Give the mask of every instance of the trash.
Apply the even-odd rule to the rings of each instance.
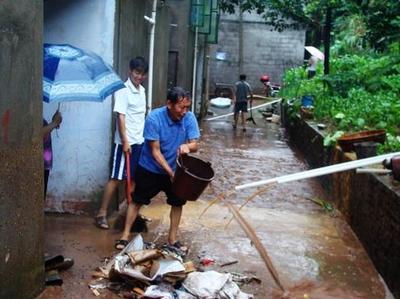
[[[141,296],[144,295],[145,291],[140,288],[136,287],[134,288],[133,289],[134,293]]]
[[[214,271],[208,271],[204,272],[193,272],[189,274],[182,284],[185,289],[196,297],[201,298],[209,298],[232,299],[244,299],[253,298],[253,295],[244,293],[240,290],[236,283],[232,281],[232,275],[228,273],[221,273]]]
[[[166,253],[174,256],[179,260],[182,262],[183,262],[183,258],[187,255],[189,251],[188,247],[182,244],[178,241],[173,244],[164,244],[161,248],[162,251],[166,252]]]
[[[130,256],[131,261],[134,265],[138,264],[151,260],[157,259],[163,256],[161,252],[162,251],[160,251],[156,249],[149,249],[151,250],[147,250],[133,251],[128,253],[129,258]]]
[[[215,262],[215,260],[211,258],[205,257],[200,260],[201,265],[205,266],[209,266],[214,264]]]
[[[91,289],[92,293],[97,297],[98,296],[100,296],[100,292],[99,291],[95,289]]]
[[[185,271],[187,273],[193,272],[197,270],[192,261],[189,261],[184,263]]]
[[[101,296],[99,290],[106,288],[116,292],[121,296],[125,296],[137,298],[189,299],[202,298],[237,299],[246,299],[253,298],[253,296],[242,292],[230,273],[219,273],[215,271],[200,272],[196,271],[196,267],[192,261],[182,262],[182,258],[174,253],[158,249],[144,249],[146,246],[141,236],[137,235],[123,250],[110,260],[106,266],[98,268],[93,274],[97,279],[91,281],[88,286],[95,296]],[[215,260],[210,257],[204,256],[200,257],[200,263],[204,266],[209,266],[215,264]],[[221,265],[224,266],[237,263],[237,260],[231,260]],[[246,279],[251,282],[253,278],[244,277],[242,280]],[[129,287],[129,293],[124,293],[127,287]],[[175,286],[181,286],[181,289],[175,289]]]
[[[183,253],[179,253],[174,250],[174,251],[168,249],[164,247],[161,248],[163,256],[168,256],[177,260],[181,262],[182,264],[183,262],[183,257],[180,255]]]
[[[262,282],[259,278],[253,275],[253,276],[244,275],[239,273],[231,272],[232,278],[233,281],[242,284],[248,284],[252,282],[255,282],[259,284]]]
[[[104,281],[97,281],[89,283],[89,288],[92,289],[106,289],[107,287],[108,282],[103,280]]]
[[[186,292],[178,290],[175,290],[171,285],[165,284],[161,284],[159,285],[152,285],[147,288],[144,294],[145,299],[146,298],[151,298],[160,299],[158,298],[167,299],[195,299],[196,297]]]
[[[98,268],[98,270],[102,272],[107,278],[110,274],[110,272],[115,263],[116,258],[120,256],[122,256],[127,252],[142,250],[144,247],[144,243],[143,239],[140,234],[133,239],[129,242],[127,246],[123,249],[115,256],[104,266]]]
[[[238,260],[232,260],[234,261],[230,261],[220,264],[220,267],[223,267],[235,264],[239,263],[238,262]]]
[[[185,269],[183,265],[180,261],[173,259],[161,259],[161,258],[156,261],[152,260],[150,264],[144,265],[139,265],[134,267],[130,262],[129,256],[126,255],[122,256],[116,256],[115,261],[114,268],[118,273],[127,275],[138,280],[147,282],[154,281],[158,277],[162,277],[169,273],[174,273],[174,274],[182,272],[185,273]]]

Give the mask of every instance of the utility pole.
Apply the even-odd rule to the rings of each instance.
[[[200,118],[206,117],[207,113],[209,100],[209,69],[210,51],[210,47],[208,43],[206,43],[205,45],[204,56],[205,54],[204,65],[205,74],[204,81],[204,85],[203,83],[204,88],[203,93],[203,97],[200,114]]]
[[[239,71],[239,75],[243,73],[243,19],[242,4],[242,0],[240,0],[239,11],[239,53],[238,57]]]

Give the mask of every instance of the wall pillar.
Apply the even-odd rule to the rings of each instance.
[[[1,0],[0,9],[0,166],[0,298],[33,298],[44,288],[43,237],[43,191],[42,106],[42,43],[43,21],[43,2],[39,0]]]

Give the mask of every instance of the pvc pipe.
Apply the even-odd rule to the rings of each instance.
[[[342,163],[301,172],[283,176],[278,177],[254,182],[236,186],[234,190],[239,190],[251,187],[256,187],[262,185],[276,183],[283,183],[298,180],[315,177],[338,172],[349,170],[365,166],[383,162],[386,159],[390,159],[395,156],[400,155],[400,152],[394,152],[396,153],[391,153],[374,157],[367,158],[349,162]]]
[[[248,110],[252,110],[256,109],[272,104],[276,103],[281,101],[281,99],[277,99],[279,100],[276,100],[266,103],[253,107],[250,109]],[[231,112],[233,113],[223,114],[225,115],[221,115],[214,117],[210,117],[212,118],[204,119],[208,121],[217,119],[233,115],[235,113]]]
[[[197,72],[197,65],[198,47],[198,28],[196,25],[195,32],[195,39],[194,52],[193,69],[193,73],[192,92],[192,101],[191,112],[195,113],[195,102],[196,104],[195,98],[196,94],[195,89],[196,91]]]
[[[148,85],[148,112],[150,112],[152,108],[152,99],[153,83],[154,53],[154,46],[155,32],[156,18],[157,0],[153,0],[152,14],[150,18],[146,16],[144,16],[145,20],[149,22],[151,25],[150,35],[149,56],[149,65],[148,80],[149,78]]]
[[[388,169],[369,168],[357,168],[356,171],[356,173],[371,173],[384,174],[388,174],[392,173],[392,171]]]

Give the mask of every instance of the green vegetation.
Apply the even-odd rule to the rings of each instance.
[[[331,60],[331,74],[323,75],[320,69],[318,75],[309,81],[306,77],[306,73],[303,67],[295,68],[286,72],[284,78],[284,86],[280,95],[287,99],[295,99],[299,103],[302,96],[309,95],[314,96],[314,116],[317,121],[327,124],[331,134],[327,136],[326,144],[331,144],[338,136],[337,131],[351,132],[363,130],[378,129],[386,129],[388,136],[388,142],[380,148],[380,152],[386,152],[400,149],[400,101],[400,44],[395,42],[385,54],[348,54]],[[292,105],[295,110],[299,105]]]
[[[400,0],[363,1],[353,0],[218,0],[219,6],[223,11],[232,13],[237,9],[250,12],[255,12],[263,16],[265,23],[280,31],[290,28],[304,28],[307,32],[307,45],[319,46],[323,43],[325,56],[324,65],[320,64],[316,76],[310,80],[306,80],[306,70],[302,67],[289,70],[285,73],[281,96],[290,101],[290,115],[299,114],[302,96],[312,95],[314,99],[314,115],[317,120],[328,125],[329,134],[324,141],[326,145],[333,144],[342,133],[373,129],[387,129],[387,142],[378,148],[379,153],[400,150]]]

